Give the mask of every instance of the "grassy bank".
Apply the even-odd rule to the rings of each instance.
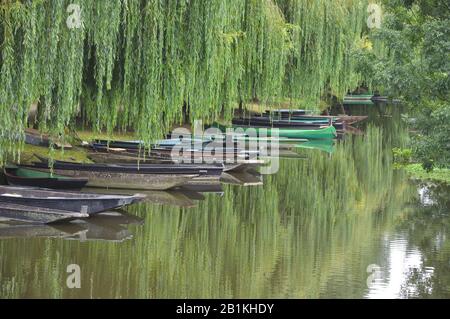
[[[20,155],[20,163],[29,163],[37,160],[36,155],[44,157],[50,157],[56,160],[60,160],[78,162],[83,162],[87,163],[91,162],[88,157],[88,149],[80,146],[78,142],[71,139],[72,149],[57,149],[51,150],[47,147],[43,147],[25,144]],[[105,133],[97,133],[90,131],[78,131],[77,135],[81,140],[89,142],[95,139],[106,139],[129,140],[133,140],[133,133],[122,134],[120,133],[115,133],[111,136],[109,136]],[[10,162],[17,162],[11,159],[10,159]]]
[[[450,169],[443,169],[435,168],[432,172],[428,172],[423,169],[421,164],[409,164],[401,167],[406,170],[412,179],[427,180],[441,182],[445,183],[450,184]]]

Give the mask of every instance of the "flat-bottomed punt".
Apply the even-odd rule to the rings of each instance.
[[[21,167],[9,167],[4,169],[4,173],[6,178],[9,185],[14,186],[27,186],[44,188],[59,189],[82,189],[88,182],[88,180],[84,178],[73,178],[50,174],[52,173],[42,172],[38,171]]]
[[[142,157],[137,154],[130,153],[130,155],[117,154],[113,153],[93,152],[88,154],[88,157],[96,163],[101,164],[133,164],[137,165],[144,164],[183,164],[183,158],[163,159],[165,158],[149,156],[151,157],[142,156]],[[221,161],[224,165],[223,172],[232,171],[244,170],[250,167],[256,167],[264,164],[264,161],[260,160],[243,160],[238,159],[230,163],[226,163],[225,161]],[[208,165],[205,163],[200,163],[200,165]]]
[[[60,142],[56,140],[51,138],[49,135],[40,133],[38,130],[28,128],[26,129],[25,130],[25,143],[31,145],[46,147],[49,147],[53,142],[57,149],[58,148],[71,149],[73,146],[67,143],[60,143]]]
[[[312,120],[314,121],[302,120],[276,119],[264,117],[251,117],[249,118],[245,118],[233,119],[232,124],[236,126],[242,125],[245,126],[259,127],[280,128],[305,129],[305,130],[321,128],[333,125],[336,129],[341,130],[345,129],[345,123],[337,121],[331,118],[327,120]]]
[[[120,208],[143,199],[143,196],[138,194],[132,196],[114,195],[93,194],[78,192],[69,192],[27,187],[4,186],[0,186],[0,203],[5,203],[44,208],[54,210],[58,210],[89,214],[89,215],[99,213],[107,210]]]
[[[219,178],[224,169],[223,165],[180,165],[176,164],[170,165],[162,165],[144,164],[140,165],[132,164],[86,164],[55,161],[52,169],[56,174],[64,176],[87,178],[89,180],[87,186],[94,187],[128,189],[159,190],[166,190],[181,186],[193,179],[200,176],[207,176]],[[31,168],[43,171],[50,171],[49,162],[43,161],[40,163],[35,163]]]
[[[310,130],[292,129],[265,128],[256,127],[234,126],[235,129],[241,129],[245,131],[247,129],[254,129],[259,136],[264,135],[270,137],[276,136],[288,138],[318,139],[333,139],[337,137],[337,133],[336,129],[332,126],[327,127],[323,128]]]

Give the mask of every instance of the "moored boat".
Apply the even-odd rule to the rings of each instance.
[[[316,139],[332,139],[337,137],[336,129],[332,126],[327,127],[318,129],[311,130],[291,129],[266,128],[238,126],[234,126],[235,130],[240,128],[244,130],[249,129],[254,129],[259,136],[263,135],[270,137],[276,136],[290,138]]]
[[[54,160],[52,168],[56,170],[72,170],[77,169],[83,171],[108,172],[111,173],[115,172],[124,173],[160,174],[198,175],[203,175],[220,176],[224,168],[222,164],[161,164],[96,164],[71,162]],[[38,157],[41,162],[33,164],[35,168],[50,168],[50,161],[47,159],[42,157]],[[29,167],[28,165],[23,167]]]
[[[388,97],[384,96],[369,94],[359,94],[355,95],[346,95],[344,98],[343,104],[350,105],[372,105],[376,102],[386,102],[388,101]]]
[[[245,118],[233,119],[232,124],[238,126],[240,125],[256,127],[288,128],[294,128],[307,130],[308,129],[314,129],[326,127],[332,124],[336,129],[341,130],[345,129],[345,123],[337,121],[331,118],[327,120],[317,120],[311,121],[305,120],[301,120],[293,119],[295,120],[285,119],[276,119],[265,117],[253,117],[249,118]]]
[[[100,212],[125,206],[133,203],[142,199],[142,195],[137,194],[132,196],[113,195],[93,194],[78,192],[69,192],[27,187],[4,186],[0,186],[0,203],[6,203],[66,211],[89,214],[95,214]]]
[[[93,152],[87,156],[96,163],[103,164],[170,164],[179,164],[183,162],[183,158],[174,156],[170,158],[165,158],[154,156],[147,157],[143,156],[141,157],[136,154],[126,155],[110,153]],[[247,167],[254,166],[258,166],[264,164],[264,161],[260,160],[254,160],[236,159],[231,162],[221,161],[224,165],[224,171],[242,170]],[[207,164],[202,162],[201,164]]]
[[[180,165],[176,164],[170,165],[146,164],[139,165],[133,164],[86,164],[55,161],[52,168],[54,173],[65,176],[87,178],[88,180],[87,187],[94,187],[128,189],[159,190],[168,190],[185,184],[195,178],[203,176],[219,179],[224,169],[223,165]],[[50,171],[49,162],[43,161],[35,164],[30,168],[46,172]]]
[[[8,167],[4,169],[4,174],[6,178],[9,185],[14,186],[28,186],[44,188],[59,189],[82,189],[88,182],[88,180],[84,178],[74,178],[56,175],[49,173],[30,169],[22,167]]]
[[[273,110],[266,110],[265,113],[266,114],[284,116],[290,116],[305,115],[311,112],[312,111],[307,110],[295,109],[275,109]]]
[[[301,116],[283,117],[282,118],[276,117],[270,117],[274,119],[280,119],[287,120],[293,122],[298,122],[296,121],[307,123],[318,123],[327,124],[331,120],[334,122],[341,122],[349,125],[357,123],[367,119],[369,116],[362,116],[340,115],[333,116],[327,115],[299,115]]]
[[[37,130],[29,128],[28,128],[26,129],[25,130],[25,143],[28,144],[38,146],[49,147],[52,143],[58,148],[71,149],[73,146],[67,143],[62,143],[57,140],[58,139],[53,139],[47,134],[43,134],[41,133]]]

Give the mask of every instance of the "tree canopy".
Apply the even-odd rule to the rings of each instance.
[[[317,101],[329,91],[339,96],[357,85],[361,77],[354,69],[354,60],[350,54],[360,43],[366,28],[367,0],[229,0],[172,0],[168,1],[148,0],[1,0],[0,6],[0,151],[13,147],[10,142],[22,136],[30,104],[39,103],[39,128],[61,134],[68,125],[81,115],[84,121],[96,129],[107,129],[131,127],[145,140],[164,134],[169,126],[181,121],[183,105],[188,107],[193,119],[213,120],[222,114],[229,116],[236,105],[255,99],[266,103],[281,98],[301,98]]]

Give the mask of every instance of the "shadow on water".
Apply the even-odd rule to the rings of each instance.
[[[42,225],[44,224],[34,224],[11,222],[8,221],[0,223],[0,239],[27,238],[27,239],[38,238],[56,238],[69,240],[90,241],[99,240],[115,242],[119,242],[133,238],[132,233],[126,228],[131,225],[143,225],[143,219],[139,217],[133,216],[124,212],[114,211],[99,214],[88,219],[78,220],[69,223]]]
[[[204,298],[308,298],[449,297],[450,272],[448,268],[450,260],[448,189],[413,184],[402,171],[393,170],[391,148],[405,144],[407,135],[396,109],[387,107],[377,109],[366,107],[371,119],[362,125],[366,135],[350,136],[334,145],[332,153],[313,149],[295,150],[309,159],[305,160],[282,159],[278,174],[263,177],[263,185],[248,188],[237,185],[222,185],[222,195],[204,193],[194,208],[148,203],[141,203],[126,209],[128,213],[143,220],[144,224],[126,226],[133,237],[119,243],[103,241],[75,241],[45,238],[18,238],[0,241],[0,297],[71,297]],[[82,273],[81,289],[72,290],[66,287],[66,265],[79,263]],[[376,265],[377,273],[373,280],[370,265]]]

